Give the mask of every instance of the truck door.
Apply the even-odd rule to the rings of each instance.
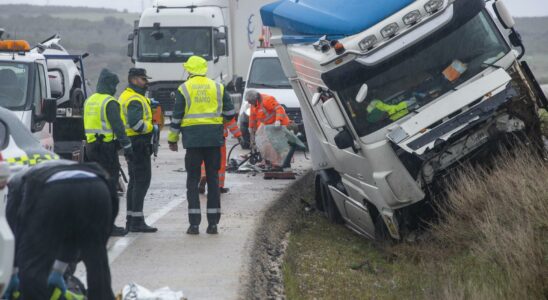
[[[219,78],[219,82],[226,84],[231,80],[230,76],[229,65],[228,39],[227,36],[226,27],[221,27],[217,28],[213,28],[213,49],[214,57],[213,62],[215,66],[215,79]]]

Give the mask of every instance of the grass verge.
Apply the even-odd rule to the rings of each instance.
[[[545,162],[526,151],[522,151],[517,157],[508,154],[490,171],[479,169],[467,169],[457,176],[449,193],[446,204],[441,207],[443,218],[427,232],[428,238],[415,243],[403,243],[380,247],[343,227],[330,224],[318,213],[303,213],[295,222],[285,257],[283,272],[287,299],[391,299],[395,298],[440,299],[547,299],[548,293],[548,168]]]

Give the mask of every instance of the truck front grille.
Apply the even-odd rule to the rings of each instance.
[[[175,93],[182,82],[163,82],[161,83],[152,83],[149,89],[150,98],[155,100],[159,102],[161,107],[164,112],[169,112],[168,115],[173,111],[175,99],[174,97]]]

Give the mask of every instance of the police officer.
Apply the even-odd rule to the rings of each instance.
[[[130,68],[128,78],[129,85],[120,96],[119,101],[122,107],[122,114],[126,128],[126,134],[129,136],[133,150],[133,158],[128,161],[129,179],[127,194],[127,227],[130,232],[156,232],[157,228],[151,227],[145,223],[143,211],[144,201],[145,197],[150,186],[151,178],[151,147],[152,133],[154,129],[152,118],[151,100],[145,97],[148,86],[148,77],[145,69],[135,68]]]
[[[220,168],[221,154],[220,149],[224,142],[224,132],[223,117],[230,121],[235,115],[234,106],[229,96],[224,90],[224,86],[206,77],[207,69],[207,60],[197,56],[191,56],[183,66],[189,74],[188,80],[178,88],[168,140],[170,150],[178,151],[179,134],[182,130],[183,146],[186,150],[185,165],[187,172],[187,191],[189,222],[188,234],[199,234],[199,225],[201,221],[201,215],[199,195],[199,185],[201,174],[201,163],[205,163],[208,192],[207,197],[207,213],[208,227],[206,233],[211,234],[218,234],[217,227],[221,212],[220,201],[219,178],[218,172]]]
[[[9,224],[15,236],[16,245],[13,276],[3,298],[10,299],[74,299],[62,277],[69,263],[77,263],[78,258],[82,259],[86,267],[89,299],[114,299],[107,253],[107,244],[117,212],[117,192],[109,182],[108,175],[98,164],[76,164],[70,161],[50,160],[22,170],[10,179],[6,215]]]
[[[84,104],[84,124],[87,142],[86,147],[86,153],[88,160],[96,162],[102,166],[107,171],[110,176],[110,183],[113,187],[117,186],[119,178],[120,166],[118,151],[120,144],[123,148],[127,160],[132,161],[133,153],[131,143],[125,132],[124,124],[121,115],[120,105],[114,97],[119,80],[117,76],[106,69],[103,69],[100,74],[95,94],[89,97]],[[127,234],[127,229],[122,227],[113,226],[112,236],[122,236]]]

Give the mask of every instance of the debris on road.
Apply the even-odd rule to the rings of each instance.
[[[124,287],[122,293],[117,296],[117,300],[186,300],[182,291],[172,291],[169,287],[165,287],[158,289],[154,291],[151,291],[135,283],[130,283]]]

